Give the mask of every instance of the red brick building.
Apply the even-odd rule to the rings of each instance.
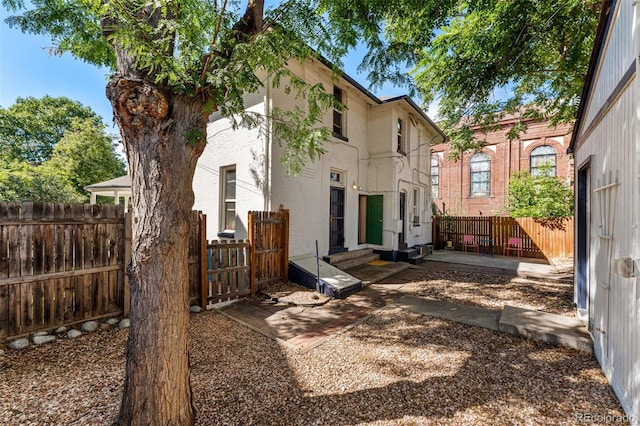
[[[547,162],[555,165],[554,173],[563,181],[571,181],[573,174],[573,159],[565,153],[569,145],[571,127],[567,125],[550,128],[548,122],[529,122],[527,131],[521,134],[519,139],[510,142],[505,135],[517,120],[506,119],[501,122],[501,129],[487,134],[477,133],[477,140],[486,140],[487,144],[481,152],[463,154],[457,162],[448,159],[450,148],[447,143],[433,146],[431,159],[432,195],[435,213],[459,216],[499,215],[507,216],[505,206],[507,198],[509,177],[515,172],[523,170],[535,173],[539,165]]]

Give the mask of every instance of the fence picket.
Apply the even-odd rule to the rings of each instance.
[[[9,251],[8,247],[9,239],[8,232],[6,227],[0,226],[0,279],[9,277]],[[2,213],[0,211],[0,216]]]
[[[0,340],[8,336],[10,331],[9,322],[10,308],[9,291],[9,286],[0,286]]]
[[[54,310],[54,325],[60,325],[65,324],[66,308],[68,301],[66,298],[66,294],[67,280],[70,278],[59,278],[61,279],[52,280],[55,284],[55,303],[51,305],[55,305]]]

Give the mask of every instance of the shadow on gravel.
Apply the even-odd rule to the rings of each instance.
[[[538,423],[578,423],[576,412],[624,415],[615,397],[602,375],[595,359],[585,353],[550,346],[487,330],[424,317],[388,308],[376,314],[349,332],[304,354],[284,350],[274,341],[252,333],[218,341],[214,351],[205,352],[197,343],[203,339],[216,339],[214,329],[220,326],[234,327],[210,312],[197,320],[217,323],[210,334],[194,340],[192,370],[195,402],[200,408],[199,424],[280,424],[284,425],[331,424],[355,424],[384,421],[417,424]],[[199,380],[212,372],[222,380]]]

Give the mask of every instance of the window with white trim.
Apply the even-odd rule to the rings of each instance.
[[[402,119],[398,119],[397,122],[396,130],[397,136],[397,152],[406,155],[406,139],[405,135],[404,122]]]
[[[484,153],[476,153],[471,157],[470,164],[470,195],[478,197],[481,196],[490,196],[490,191],[491,187],[490,183],[491,179],[491,161],[489,156]]]
[[[433,154],[431,157],[431,186],[432,198],[435,199],[439,198],[439,160],[437,155]]]
[[[545,174],[549,176],[556,176],[556,167],[557,157],[555,149],[551,146],[547,145],[543,145],[535,148],[531,151],[530,158],[530,175],[535,176]]]
[[[235,230],[236,210],[236,165],[227,167],[221,169],[221,198],[221,228],[225,230]]]
[[[345,137],[344,120],[344,115],[342,110],[338,109],[333,109],[333,135],[340,137]],[[343,90],[335,85],[333,91],[334,97],[337,102],[344,104],[344,97]]]

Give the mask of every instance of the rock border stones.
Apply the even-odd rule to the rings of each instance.
[[[66,326],[60,326],[54,330],[48,331],[41,330],[35,332],[31,335],[31,339],[24,337],[11,341],[7,346],[9,349],[18,350],[22,350],[28,348],[32,343],[37,346],[53,342],[59,339],[65,338],[70,339],[74,339],[86,333],[92,333],[98,330],[108,329],[116,326],[120,328],[128,328],[130,323],[128,318],[120,318],[111,317],[100,323],[94,320],[86,321],[80,324],[80,329],[70,328]],[[194,314],[202,312],[202,308],[197,305],[191,305],[188,310]],[[0,356],[5,353],[4,349],[0,348]]]
[[[49,332],[43,330],[34,332],[31,336],[31,340],[26,337],[16,339],[7,344],[7,348],[14,350],[22,350],[28,348],[31,344],[40,345],[53,342],[64,338],[73,339],[87,333],[91,333],[101,329],[108,329],[116,326],[120,328],[127,328],[131,325],[129,318],[123,318],[119,319],[115,317],[111,317],[100,323],[94,320],[83,322],[78,329],[61,326]],[[193,305],[190,308],[190,312],[196,314],[202,312],[201,306]],[[0,356],[5,353],[4,349],[0,349]]]
[[[102,323],[92,320],[80,324],[79,329],[62,326],[48,332],[43,330],[37,331],[32,334],[31,339],[25,337],[13,340],[6,346],[10,349],[17,350],[22,350],[28,348],[31,344],[36,345],[40,345],[53,342],[63,338],[74,339],[84,334],[93,332],[99,329],[107,329],[116,326],[126,329],[129,325],[129,319],[109,318]],[[5,352],[2,350],[0,354],[1,355]]]

